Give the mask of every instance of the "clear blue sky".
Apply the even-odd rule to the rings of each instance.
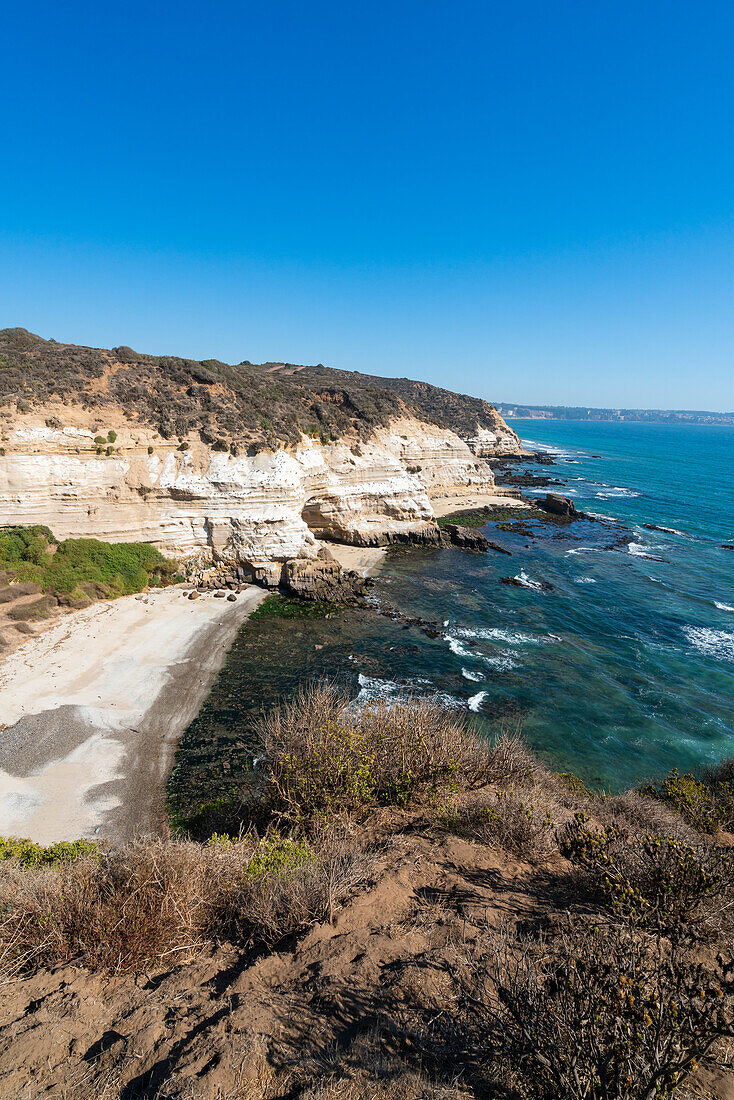
[[[58,340],[201,357],[324,363],[342,368],[418,377],[498,401],[734,409],[734,8],[730,1],[594,0],[322,2],[33,2],[3,9],[3,62],[0,68],[0,327],[18,324]]]

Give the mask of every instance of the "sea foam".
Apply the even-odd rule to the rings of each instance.
[[[683,627],[683,633],[691,644],[703,654],[721,660],[734,663],[734,632],[688,625]]]

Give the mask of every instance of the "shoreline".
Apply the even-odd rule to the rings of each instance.
[[[0,731],[0,835],[28,836],[39,844],[83,837],[126,839],[141,833],[159,831],[165,821],[165,786],[177,740],[203,704],[237,631],[267,592],[257,588],[246,589],[235,603],[206,596],[189,602],[178,587],[124,597],[69,614],[10,654],[0,666],[0,712],[6,720]]]

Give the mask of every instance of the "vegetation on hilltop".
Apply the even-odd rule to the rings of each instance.
[[[332,687],[317,685],[263,718],[264,762],[229,825],[201,842],[183,839],[145,841],[54,856],[25,859],[19,841],[0,864],[0,957],[6,978],[14,978],[7,1043],[0,1027],[2,1059],[48,1088],[60,1064],[16,1036],[36,1034],[70,1002],[64,1025],[64,1086],[76,1066],[90,1096],[179,1098],[370,1100],[378,1095],[396,1100],[664,1100],[725,1096],[714,1087],[730,1067],[734,1019],[734,855],[729,834],[696,829],[684,806],[656,793],[592,794],[573,775],[551,775],[514,736],[483,744],[454,714],[412,699],[358,708]],[[85,987],[78,965],[93,972],[114,970],[103,1010],[95,1008],[99,1044],[76,1009]],[[698,780],[725,802],[730,763]],[[88,1057],[109,1036],[105,1059]]]
[[[11,583],[29,586],[28,592],[38,591],[55,596],[65,596],[82,601],[92,596],[98,598],[113,597],[138,592],[151,585],[157,586],[172,582],[177,573],[177,562],[167,559],[149,543],[123,543],[113,544],[93,539],[69,539],[58,542],[47,526],[36,526],[0,528],[0,569],[5,587],[0,592],[9,599],[16,593],[22,595]]]
[[[287,364],[228,364],[214,360],[196,361],[170,356],[146,355],[123,346],[108,350],[56,343],[18,328],[0,330],[0,404],[24,411],[53,397],[93,409],[115,406],[169,438],[198,432],[206,443],[223,450],[299,442],[302,432],[325,442],[343,437],[366,438],[372,430],[405,411],[425,420],[472,434],[479,423],[491,426],[497,415],[488,403],[422,384],[333,370],[322,366],[302,368]]]

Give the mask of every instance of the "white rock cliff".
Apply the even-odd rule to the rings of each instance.
[[[317,555],[317,537],[361,545],[379,544],[422,533],[432,526],[431,497],[491,490],[495,484],[486,456],[520,450],[513,431],[481,432],[466,442],[450,431],[405,416],[376,431],[367,442],[342,441],[325,445],[305,437],[299,447],[238,457],[209,449],[196,437],[184,449],[144,427],[132,426],[120,416],[112,454],[97,453],[94,414],[75,409],[74,426],[48,427],[49,409],[19,416],[4,430],[0,469],[0,525],[43,523],[59,537],[96,537],[111,541],[147,540],[168,553],[185,557],[204,552],[217,558],[255,565]]]

